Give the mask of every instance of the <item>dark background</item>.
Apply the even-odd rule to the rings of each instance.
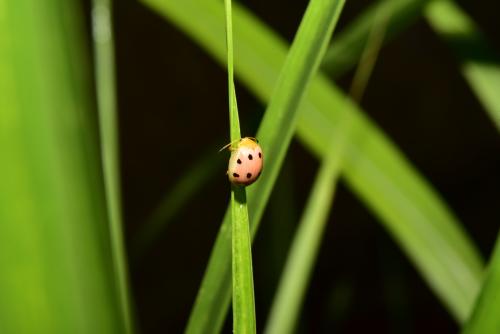
[[[184,172],[203,155],[213,149],[213,154],[228,141],[226,72],[181,32],[168,22],[135,0],[115,1],[115,26],[124,212],[127,237],[129,242],[160,200]],[[423,18],[383,48],[362,103],[364,110],[380,126],[443,197],[465,227],[486,258],[491,251],[499,225],[500,171],[499,138],[497,130],[477,101],[461,75],[453,54],[430,29]],[[378,221],[342,183],[338,190],[298,327],[299,332],[316,333],[455,333],[459,328]],[[143,258],[130,264],[131,278],[138,324],[143,333],[181,332],[186,324],[215,237],[229,198],[229,187],[223,168],[217,175],[170,224],[164,233]],[[294,140],[253,247],[257,318],[259,330],[264,326],[282,264],[319,163]],[[242,2],[286,39],[291,42],[308,1],[255,0]],[[499,1],[460,1],[461,5],[476,21],[496,51],[500,50],[500,28],[496,13],[500,12]],[[253,136],[265,108],[242,85],[237,86],[243,135]],[[372,2],[364,1],[347,1],[336,33]],[[337,83],[346,90],[352,77],[352,70]],[[231,333],[230,316],[224,332]]]

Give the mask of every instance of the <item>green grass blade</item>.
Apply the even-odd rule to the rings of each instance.
[[[81,12],[76,1],[60,0],[35,1],[21,0],[0,0],[0,124],[0,150],[2,154],[0,173],[2,188],[0,197],[0,333],[123,333],[123,325],[112,272],[106,212],[96,139],[96,129],[91,120],[91,98]]]
[[[500,333],[500,255],[500,233],[497,238],[496,244],[485,275],[485,279],[480,292],[478,299],[470,317],[466,324],[462,333],[465,334],[495,334]]]
[[[230,206],[231,210],[232,234],[232,277],[233,297],[232,301],[233,309],[233,332],[238,334],[241,333],[256,333],[256,327],[254,293],[250,228],[245,187],[231,185],[231,201]],[[234,84],[234,77],[233,44],[232,11],[231,0],[225,0],[226,43],[227,47],[228,91],[229,100],[230,130],[231,143],[238,142],[241,137],[236,95]]]
[[[378,11],[386,11],[392,13],[388,28],[388,37],[393,37],[400,33],[424,13],[430,25],[436,32],[451,48],[460,62],[461,71],[480,102],[485,109],[497,128],[500,129],[500,97],[496,88],[500,86],[500,58],[492,49],[471,18],[452,1],[444,0],[388,0],[375,3],[339,34],[338,38],[332,43],[327,52],[322,67],[325,71],[334,76],[338,76],[342,74],[355,64],[361,54],[362,48],[368,36],[370,27]]]
[[[348,139],[344,175],[351,189],[359,196],[381,221],[412,261],[430,286],[459,322],[466,319],[480,285],[482,262],[477,250],[462,229],[459,223],[437,194],[386,136],[352,103],[345,104],[344,95],[326,78],[320,75],[312,81],[309,93],[302,106],[297,126],[299,139],[320,158],[325,152],[325,144],[333,133],[339,131],[338,122],[345,112],[353,113],[353,130],[361,135]],[[268,101],[286,54],[286,44],[259,21],[240,7],[234,6],[233,11],[238,46],[235,50],[237,59],[236,72],[244,84],[262,101]],[[222,8],[210,0],[202,1],[163,2],[149,0],[148,3],[188,34],[222,64],[225,58],[225,45],[219,42],[224,31],[219,22],[223,14]],[[211,257],[206,275],[218,275],[219,280],[202,292],[221,305],[227,303],[222,298],[230,293],[223,290],[228,288],[229,264],[224,265],[224,257],[216,258],[213,254],[228,254],[226,242],[229,227],[222,226]]]
[[[355,65],[360,58],[369,36],[372,26],[378,14],[388,18],[386,36],[386,40],[390,40],[399,34],[421,17],[424,8],[431,0],[382,0],[373,4],[338,34],[338,37],[332,42],[325,55],[322,65],[323,70],[333,76],[337,77],[344,73]]]
[[[380,220],[405,252],[427,282],[458,322],[463,322],[467,317],[480,285],[482,273],[482,261],[476,248],[461,227],[458,221],[427,182],[418,173],[390,141],[366,118],[361,115],[357,106],[351,103],[343,110],[357,114],[353,119],[353,132],[358,134],[348,144],[343,174],[349,186],[365,203]],[[315,90],[311,91],[311,106],[302,113],[298,128],[298,134],[303,143],[320,157],[327,153],[323,144],[333,132],[342,131],[337,124],[344,111],[337,113],[331,112],[343,107],[343,95],[325,79],[315,82]]]
[[[232,301],[233,309],[233,333],[256,333],[256,325],[254,295],[253,277],[251,247],[251,242],[247,204],[245,188],[233,186],[231,201],[232,241],[232,275],[233,297]],[[212,305],[213,308],[219,305]]]
[[[319,248],[335,191],[341,165],[341,156],[338,151],[340,149],[339,145],[330,145],[330,152],[323,162],[316,178],[292,245],[283,272],[264,333],[293,333],[295,325],[298,319],[300,308],[313,267]]]
[[[300,309],[305,295],[312,271],[320,246],[322,234],[328,220],[328,216],[342,166],[343,155],[346,148],[345,144],[351,132],[351,114],[346,114],[344,119],[340,120],[342,129],[345,135],[340,137],[336,135],[331,138],[328,152],[322,159],[321,166],[308,199],[304,212],[292,244],[277,290],[266,327],[265,333],[292,333],[299,316]],[[352,82],[349,95],[356,101],[360,101],[364,93],[383,42],[389,13],[380,10],[374,22],[371,33],[366,45]]]
[[[114,270],[115,274],[117,293],[120,299],[121,310],[125,325],[125,333],[133,333],[132,318],[130,308],[130,300],[128,278],[128,274],[123,236],[121,207],[118,142],[115,74],[114,55],[114,43],[111,14],[111,0],[94,0],[92,13],[93,23],[93,34],[95,58],[95,72],[101,144],[101,150],[106,199]]]
[[[266,165],[265,170],[260,179],[248,192],[250,212],[252,216],[252,235],[254,235],[277,176],[292,136],[298,107],[310,80],[318,65],[343,5],[343,1],[333,1],[315,0],[310,3],[302,21],[284,65],[259,130],[257,134],[266,157]],[[225,295],[218,291],[226,289],[220,276],[225,275],[224,271],[219,270],[205,276],[190,319],[187,332],[196,326],[199,321],[200,315],[204,315],[206,309],[218,308],[220,315],[216,318],[223,320],[226,312],[223,302],[214,300],[212,295]],[[209,324],[200,331],[205,332],[209,329],[217,331],[220,324]],[[220,233],[224,234],[229,221],[226,214]],[[213,282],[220,282],[216,290],[208,292],[206,286],[212,286]],[[212,253],[211,258],[223,258],[227,256],[223,253]],[[223,236],[218,236],[222,240],[227,239]]]
[[[478,99],[496,126],[500,131],[500,96],[499,92],[500,82],[500,58],[490,47],[485,38],[479,30],[474,21],[458,6],[451,1],[443,0],[435,0],[426,9],[426,17],[428,22],[435,31],[450,47],[454,52],[460,62],[461,71]]]

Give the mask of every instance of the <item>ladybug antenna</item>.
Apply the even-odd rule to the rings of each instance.
[[[220,152],[221,152],[226,149],[231,147],[234,143],[241,140],[242,139],[238,139],[236,140],[235,140],[223,146],[219,151]]]

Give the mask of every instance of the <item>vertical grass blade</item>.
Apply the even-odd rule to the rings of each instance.
[[[292,243],[271,309],[268,321],[266,325],[265,333],[293,333],[307,288],[315,261],[320,247],[322,235],[326,224],[342,166],[342,161],[347,141],[351,135],[352,115],[348,113],[340,120],[343,136],[336,134],[330,139],[327,152],[323,157],[320,168],[314,183],[298,228]],[[371,75],[383,41],[389,13],[380,10],[375,21],[351,85],[350,94],[356,101],[360,101],[364,93]]]
[[[353,130],[363,135],[349,138],[346,150],[344,176],[349,186],[378,218],[397,242],[433,290],[458,321],[465,321],[478,291],[483,267],[481,258],[475,246],[464,232],[457,219],[432,187],[416,170],[398,149],[376,125],[360,112],[359,107],[352,103],[345,103],[345,96],[324,76],[318,75],[312,82],[298,119],[297,132],[299,138],[316,156],[321,157],[326,153],[325,144],[334,133],[341,131],[338,121],[346,111],[353,114]],[[234,6],[233,17],[237,23],[235,33],[238,38],[236,73],[245,85],[264,102],[268,101],[286,56],[287,45],[261,22],[240,7]],[[223,16],[223,8],[212,0],[187,0],[180,2],[148,0],[146,2],[193,38],[217,60],[224,64],[226,47],[219,40],[225,31],[219,21]],[[212,256],[205,275],[217,276],[218,280],[211,280],[212,285],[200,293],[220,304],[229,303],[229,292],[227,288],[230,281],[229,265],[223,257]],[[228,227],[224,224],[211,254],[229,254],[229,244]],[[221,314],[207,307],[204,319],[213,319]]]
[[[114,43],[111,13],[111,0],[94,0],[92,10],[96,84],[101,145],[101,150],[106,200],[113,260],[113,266],[115,275],[117,292],[119,297],[122,315],[125,326],[125,333],[133,333],[132,317],[130,310],[130,300],[128,278],[128,274],[122,228],[121,199],[117,119],[114,50]]]
[[[112,273],[105,202],[96,139],[96,129],[91,119],[91,98],[81,13],[76,1],[62,0],[33,1],[29,0],[0,0],[0,128],[0,151],[2,155],[0,166],[0,222],[0,333],[123,333],[124,329]]]
[[[244,187],[231,185],[231,195],[232,249],[232,271],[233,309],[233,332],[237,334],[244,333],[256,333],[256,325],[254,295],[252,261],[250,227],[247,204],[246,191]],[[234,77],[233,44],[232,11],[231,0],[225,0],[226,41],[227,49],[228,86],[230,131],[231,144],[238,142],[241,136],[236,95],[234,84]]]
[[[329,145],[330,152],[322,163],[316,178],[302,217],[286,262],[266,327],[263,333],[293,333],[295,325],[299,317],[299,313],[309,279],[321,242],[321,238],[328,216],[335,191],[341,165],[341,157],[338,151],[339,145]]]
[[[231,201],[232,241],[232,286],[233,296],[232,300],[233,310],[233,333],[256,333],[256,325],[254,295],[250,231],[249,224],[248,211],[246,203],[246,193],[244,188],[233,186]],[[217,305],[212,306],[217,308]]]
[[[426,16],[427,20],[431,26],[436,32],[451,48],[459,60],[462,73],[480,102],[494,123],[498,130],[500,130],[500,96],[499,92],[500,82],[500,58],[490,47],[485,38],[479,30],[474,21],[458,6],[451,1],[445,0],[435,0],[426,9]]]
[[[495,334],[500,333],[500,247],[500,233],[497,238],[496,244],[488,265],[484,281],[480,293],[473,310],[471,316],[467,322],[462,332],[464,334]]]

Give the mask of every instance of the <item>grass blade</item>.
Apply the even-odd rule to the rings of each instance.
[[[304,213],[292,243],[271,309],[268,322],[264,333],[292,333],[299,317],[299,313],[308,285],[313,267],[319,251],[322,235],[328,219],[328,215],[341,171],[344,152],[346,148],[345,144],[351,133],[351,114],[346,114],[341,126],[345,135],[339,138],[337,134],[331,138],[328,153],[322,158],[322,162],[305,208]],[[383,42],[389,12],[379,11],[376,22],[374,21],[372,31],[351,84],[350,95],[355,101],[360,101],[364,93]]]
[[[500,130],[500,94],[497,93],[500,86],[500,57],[492,50],[474,22],[462,9],[451,1],[443,0],[435,0],[426,9],[426,17],[428,22],[435,31],[451,48],[460,62],[461,71],[478,99],[494,123],[498,130]]]
[[[93,33],[95,60],[95,71],[100,132],[102,161],[109,226],[114,269],[123,320],[125,324],[125,333],[133,333],[133,327],[131,315],[127,265],[125,257],[125,249],[123,240],[120,187],[117,119],[114,53],[114,43],[111,14],[111,0],[94,0],[92,13],[93,23]]]
[[[423,9],[431,0],[382,0],[374,3],[338,34],[337,38],[332,42],[325,55],[322,65],[322,69],[334,77],[338,77],[354,66],[359,60],[369,37],[371,29],[374,23],[377,19],[377,14],[388,18],[386,33],[386,41],[392,39],[402,32],[421,17]]]
[[[233,317],[233,332],[238,334],[241,333],[256,333],[256,327],[253,277],[251,246],[250,227],[245,187],[231,185],[231,201],[230,205],[231,209],[232,235],[232,257]],[[231,0],[225,0],[226,37],[227,53],[228,85],[230,130],[231,143],[238,142],[241,137],[236,95],[234,83],[232,11]]]
[[[460,62],[461,71],[476,96],[498,129],[500,129],[500,96],[495,89],[500,86],[500,59],[488,43],[472,19],[452,1],[446,0],[388,0],[375,3],[339,34],[338,38],[333,42],[326,53],[322,68],[334,77],[341,75],[356,63],[361,54],[362,48],[368,36],[370,27],[378,11],[386,11],[392,13],[388,28],[388,38],[393,37],[400,33],[417,19],[423,12],[430,25],[435,31],[451,48]]]
[[[381,221],[408,256],[434,291],[458,321],[465,321],[479,288],[483,266],[478,251],[462,229],[456,218],[445,205],[440,197],[387,137],[352,103],[345,104],[345,96],[325,77],[321,75],[312,80],[310,90],[299,114],[297,133],[304,144],[319,157],[325,154],[325,144],[333,133],[341,131],[337,123],[346,111],[353,114],[353,131],[362,134],[347,141],[346,156],[346,167],[343,172],[349,186],[365,203]],[[233,17],[237,23],[235,33],[238,38],[236,73],[245,85],[262,101],[268,101],[286,54],[286,44],[259,21],[240,7],[233,6]],[[148,0],[148,4],[168,18],[195,40],[216,59],[223,64],[225,46],[218,41],[224,32],[219,22],[223,14],[221,6],[211,0],[203,1],[187,0],[180,2]],[[213,302],[223,305],[229,292],[220,287],[228,286],[229,273],[223,259],[212,255],[205,275],[218,276],[218,281],[207,287]],[[228,254],[227,231],[221,230],[211,254]],[[207,318],[214,320],[213,309],[207,309]]]
[[[496,244],[487,269],[484,282],[472,313],[462,332],[464,334],[493,334],[500,333],[500,319],[499,315],[500,309],[500,233],[497,238]]]
[[[316,178],[302,218],[292,244],[273,303],[268,322],[263,333],[293,333],[309,279],[319,248],[321,239],[335,191],[341,165],[341,157],[337,150],[341,147],[337,145],[330,145],[330,152],[323,162]]]
[[[83,34],[83,21],[76,1],[60,0],[35,1],[21,0],[12,1],[0,0],[0,91],[0,149],[4,163],[0,163],[0,175],[2,187],[0,194],[0,312],[0,333],[122,333],[124,329],[114,283],[109,250],[109,234],[106,229],[107,219],[96,139],[96,129],[91,119],[92,104]]]

